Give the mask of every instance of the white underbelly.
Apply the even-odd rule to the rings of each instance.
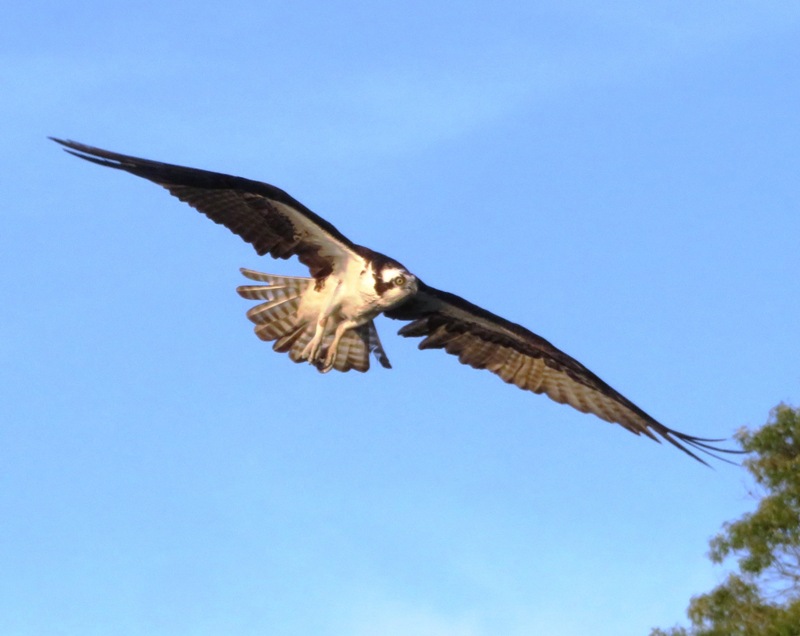
[[[360,285],[361,281],[336,281],[330,276],[321,290],[316,289],[316,285],[310,285],[302,297],[298,311],[298,317],[302,320],[310,322],[317,322],[322,318],[332,318],[334,323],[345,321],[352,322],[358,325],[364,324],[375,317],[380,312],[373,294],[365,294]]]

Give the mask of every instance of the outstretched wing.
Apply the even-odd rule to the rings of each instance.
[[[478,369],[487,369],[507,382],[535,393],[544,393],[557,402],[567,404],[584,413],[591,413],[609,422],[619,424],[637,435],[643,434],[657,441],[659,436],[705,464],[689,447],[714,456],[714,452],[738,452],[714,447],[710,442],[722,441],[695,437],[668,428],[643,411],[576,360],[563,352],[546,340],[522,327],[489,312],[455,295],[432,288],[419,281],[419,292],[402,305],[385,313],[390,318],[413,321],[399,330],[399,334],[406,337],[425,337],[419,344],[420,349],[440,349],[457,356],[460,362]]]
[[[97,164],[126,171],[162,186],[175,196],[198,210],[215,222],[224,226],[252,245],[260,255],[269,254],[276,258],[286,259],[295,255],[307,266],[314,278],[323,278],[333,272],[339,272],[350,258],[359,257],[358,248],[333,226],[280,189],[265,183],[223,174],[153,161],[125,155],[74,142],[51,138],[65,147],[69,153]]]

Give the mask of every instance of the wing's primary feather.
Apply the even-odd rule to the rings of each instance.
[[[108,151],[76,142],[52,138],[67,149],[69,153],[93,163],[125,171],[158,184],[217,223],[223,225],[252,245],[260,255],[269,254],[274,257],[285,259],[295,255],[307,266],[314,278],[322,278],[339,269],[348,258],[358,255],[358,248],[331,224],[314,213],[282,190],[266,183],[229,175],[153,161]]]
[[[420,349],[438,348],[457,356],[460,362],[478,369],[488,369],[506,382],[536,393],[544,393],[557,402],[567,404],[584,413],[591,413],[611,423],[617,423],[637,435],[643,434],[659,442],[659,436],[702,463],[708,464],[688,447],[724,460],[713,453],[739,452],[715,447],[711,443],[722,441],[700,438],[673,430],[660,423],[618,392],[579,362],[536,334],[450,293],[437,290],[419,282],[419,293],[402,305],[385,313],[390,318],[413,321],[399,329],[399,334],[406,337],[425,337],[419,344]]]

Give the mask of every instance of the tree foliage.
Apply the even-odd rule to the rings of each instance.
[[[717,564],[734,557],[739,570],[710,592],[692,598],[687,613],[691,622],[691,628],[677,627],[668,630],[654,629],[649,636],[800,636],[800,410],[781,405],[771,411],[769,422],[756,431],[742,430],[736,436],[743,450],[751,455],[743,463],[754,479],[756,490],[752,494],[758,501],[757,509],[735,521],[725,523],[721,532],[711,540],[709,557]]]

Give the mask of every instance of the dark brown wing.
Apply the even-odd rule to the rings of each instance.
[[[577,361],[537,335],[518,325],[493,314],[455,295],[429,287],[419,281],[419,293],[399,307],[385,313],[389,318],[413,321],[399,330],[399,334],[406,337],[425,337],[419,345],[420,349],[442,349],[458,357],[460,362],[478,369],[487,369],[507,382],[535,393],[544,393],[557,402],[567,404],[585,413],[591,413],[611,423],[617,423],[636,434],[643,434],[657,441],[659,436],[705,464],[688,446],[716,457],[713,452],[738,452],[714,447],[709,443],[721,441],[695,437],[668,428],[650,416]]]
[[[268,184],[224,174],[157,162],[112,152],[75,142],[52,138],[58,143],[66,147],[68,153],[97,164],[126,171],[162,186],[175,196],[198,210],[215,222],[223,225],[252,245],[260,255],[269,254],[274,257],[285,259],[295,255],[308,267],[313,277],[320,278],[341,269],[350,258],[359,257],[355,245],[330,224],[280,189]]]

